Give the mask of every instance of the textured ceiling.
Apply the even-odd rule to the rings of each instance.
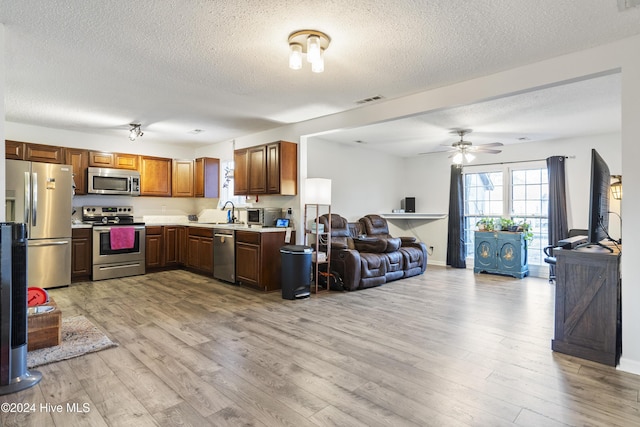
[[[178,143],[209,144],[298,121],[360,107],[356,101],[379,94],[389,99],[473,78],[620,39],[640,33],[640,7],[619,12],[617,0],[497,0],[475,1],[462,0],[336,1],[295,1],[116,0],[96,2],[81,0],[0,1],[0,20],[5,26],[6,120],[14,122],[122,136],[131,122],[142,123],[146,139]],[[461,125],[496,132],[532,132],[523,99],[485,104],[498,110],[484,112],[481,104],[460,109],[455,117],[440,113],[428,122],[439,131]],[[289,70],[287,38],[292,31],[311,28],[326,32],[333,39],[325,55],[325,73]],[[425,150],[418,147],[406,150],[408,154]],[[205,132],[193,135],[194,128]]]

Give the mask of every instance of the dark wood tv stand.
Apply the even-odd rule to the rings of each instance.
[[[552,350],[559,352],[613,366],[618,364],[622,349],[621,336],[621,297],[620,252],[617,248],[612,252],[601,250],[555,250],[557,261],[556,272],[555,325],[555,337],[552,341]]]

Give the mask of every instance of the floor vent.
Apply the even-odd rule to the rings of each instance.
[[[380,95],[376,95],[376,96],[371,97],[357,101],[355,102],[358,104],[364,104],[384,99],[384,96]]]

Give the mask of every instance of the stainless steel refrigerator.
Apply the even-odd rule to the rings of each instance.
[[[15,160],[6,160],[6,213],[7,221],[25,223],[27,227],[27,246],[28,286],[51,288],[69,285],[71,280],[71,220],[73,180],[71,165],[65,165],[31,162]]]

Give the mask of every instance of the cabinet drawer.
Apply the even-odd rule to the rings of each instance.
[[[161,235],[162,233],[162,226],[147,226],[146,229],[146,235]]]
[[[189,228],[188,232],[189,236],[196,236],[213,238],[213,229],[207,228],[189,227]]]
[[[239,242],[243,243],[259,245],[260,243],[260,233],[256,232],[238,231],[236,231],[236,241]]]

